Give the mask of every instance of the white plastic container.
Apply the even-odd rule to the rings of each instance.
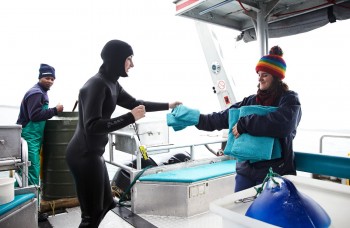
[[[298,190],[298,191],[302,192],[315,200],[329,215],[331,219],[331,227],[344,228],[349,226],[349,220],[350,190],[350,186],[340,184],[332,182],[313,179],[305,177],[294,176],[286,175],[285,177],[291,180]],[[238,192],[214,201],[210,205],[210,210],[216,214],[221,216],[223,220],[223,228],[234,227],[257,227],[261,228],[276,227],[270,224],[245,216],[245,213],[253,201],[248,201],[245,203],[237,203],[238,200],[253,196],[257,193],[254,188],[249,188],[249,189]]]
[[[14,200],[14,183],[15,179],[13,178],[0,178],[0,205],[8,203]]]

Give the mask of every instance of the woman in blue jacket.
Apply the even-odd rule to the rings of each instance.
[[[258,115],[254,114],[245,116],[240,118],[231,130],[236,139],[242,134],[247,133],[254,136],[264,136],[278,138],[281,145],[281,157],[274,159],[255,162],[247,161],[237,162],[235,192],[249,188],[262,183],[268,172],[271,167],[275,173],[282,175],[296,175],[296,170],[294,162],[294,155],[292,142],[296,134],[296,130],[301,118],[301,107],[297,92],[290,91],[287,84],[282,81],[285,77],[286,64],[282,57],[283,53],[280,47],[276,46],[271,49],[269,54],[262,57],[259,61],[256,67],[259,82],[257,93],[244,98],[243,100],[231,106],[230,108],[220,112],[216,112],[206,115],[200,114],[199,123],[195,126],[200,130],[210,131],[217,130],[228,129],[229,125],[229,109],[252,105],[272,106],[277,107],[277,110],[266,115]]]

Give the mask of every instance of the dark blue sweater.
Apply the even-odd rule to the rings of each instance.
[[[283,93],[280,99],[276,100],[272,106],[278,107],[277,111],[264,115],[250,115],[240,118],[237,124],[238,128],[240,134],[244,133],[248,133],[255,136],[263,136],[279,138],[282,148],[282,157],[277,159],[252,163],[248,161],[238,163],[236,170],[238,174],[248,177],[254,180],[263,180],[268,172],[268,168],[272,167],[273,171],[281,175],[291,174],[296,175],[296,170],[294,162],[294,156],[292,143],[296,134],[296,130],[302,115],[300,102],[298,96],[298,94],[292,91],[288,91]],[[200,130],[210,131],[217,130],[228,129],[228,109],[218,112],[205,115],[201,114],[200,116],[199,123],[195,126]],[[252,95],[245,98],[241,101],[231,106],[230,108],[239,108],[243,106],[253,105],[257,105],[256,100],[256,95]]]
[[[21,124],[23,128],[31,121],[36,122],[47,120],[58,114],[57,113],[57,109],[55,107],[44,110],[43,107],[46,103],[47,106],[49,103],[49,99],[47,94],[47,90],[38,83],[26,92],[21,103],[19,116],[18,117],[17,124]]]

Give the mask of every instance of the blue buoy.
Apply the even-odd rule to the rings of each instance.
[[[252,218],[274,225],[282,227],[305,228],[309,227],[318,228],[329,227],[331,223],[331,219],[327,213],[318,203],[308,196],[298,191],[291,181],[281,176],[270,177],[265,183],[265,186],[261,192],[248,209],[245,215]]]

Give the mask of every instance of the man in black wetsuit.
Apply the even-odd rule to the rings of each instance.
[[[103,62],[97,74],[89,79],[80,90],[78,99],[79,119],[75,133],[67,147],[66,160],[75,180],[77,193],[82,215],[82,219],[79,227],[98,227],[98,226],[108,211],[116,206],[113,198],[108,174],[103,155],[108,139],[108,133],[115,131],[131,124],[144,117],[146,112],[158,111],[172,109],[182,102],[164,103],[160,103],[137,100],[125,91],[118,81],[119,77],[128,77],[127,71],[134,66],[132,61],[133,51],[131,45],[119,40],[112,40],[107,42],[102,51],[101,55]],[[117,105],[132,111],[112,119],[111,116]]]

